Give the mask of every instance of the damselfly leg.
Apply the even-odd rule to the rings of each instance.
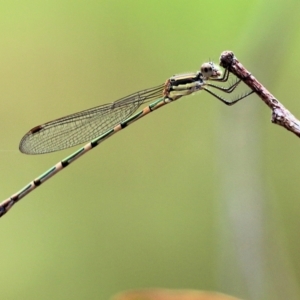
[[[201,72],[206,80],[205,85],[202,89],[204,90],[225,104],[229,106],[236,104],[236,103],[250,95],[255,91],[251,90],[231,100],[228,100],[221,96],[217,94],[213,91],[207,88],[208,87],[219,90],[219,91],[227,93],[232,93],[240,83],[243,80],[239,79],[228,87],[219,86],[211,83],[208,81],[221,82],[228,82],[229,78],[229,72],[227,68],[225,70],[222,77],[220,77],[220,71],[217,70],[214,64],[210,62],[211,63],[204,63],[201,67]]]

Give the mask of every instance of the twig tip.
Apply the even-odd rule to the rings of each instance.
[[[220,66],[224,67],[222,68],[228,68],[231,64],[232,66],[233,61],[235,58],[235,56],[233,52],[229,50],[225,51],[224,50],[221,54],[220,59]]]

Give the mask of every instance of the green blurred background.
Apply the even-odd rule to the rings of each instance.
[[[0,279],[2,299],[108,299],[114,294],[126,289],[156,287],[214,290],[246,299],[300,299],[300,241],[299,237],[300,213],[300,139],[270,122],[270,110],[255,94],[235,106],[227,107],[204,92],[181,100],[152,114],[112,138],[68,168],[16,205],[0,222],[1,258]],[[198,70],[201,64],[210,59],[217,62],[222,50],[232,50],[238,58],[287,108],[300,118],[299,92],[300,66],[299,1],[157,1],[66,1],[9,1],[0,2],[1,74],[0,194],[3,200],[76,149],[71,149],[47,155],[27,156],[18,152],[18,144],[22,136],[35,125],[81,110],[115,100],[130,93],[162,83],[173,74]]]

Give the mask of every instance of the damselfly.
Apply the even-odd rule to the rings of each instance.
[[[148,89],[137,92],[111,103],[102,105],[57,119],[35,127],[28,132],[21,140],[19,148],[21,152],[28,154],[38,154],[47,153],[64,149],[89,141],[89,143],[58,163],[0,204],[0,217],[4,215],[12,206],[29,193],[81,156],[89,151],[114,134],[155,110],[182,97],[202,90],[207,92],[215,97],[226,105],[232,105],[254,92],[250,91],[230,101],[216,94],[212,89],[227,93],[232,93],[241,81],[239,80],[227,87],[217,86],[212,82],[227,82],[229,78],[229,72],[226,68],[223,75],[212,62],[202,64],[200,71],[194,73],[175,75],[168,79],[164,84]],[[141,105],[150,101],[154,101],[140,111],[134,114],[134,113]]]

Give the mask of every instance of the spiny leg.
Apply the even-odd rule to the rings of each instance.
[[[235,89],[239,84],[242,80],[240,79],[241,80],[237,80],[235,83],[228,87],[225,87],[217,86],[213,84],[207,83],[205,85],[210,87],[215,88],[219,90],[224,92],[229,93],[233,92]]]
[[[230,106],[235,104],[239,101],[245,98],[255,92],[252,90],[241,96],[240,96],[236,99],[229,101],[213,92],[206,88],[203,88],[203,90],[204,90],[222,102],[226,105]]]

